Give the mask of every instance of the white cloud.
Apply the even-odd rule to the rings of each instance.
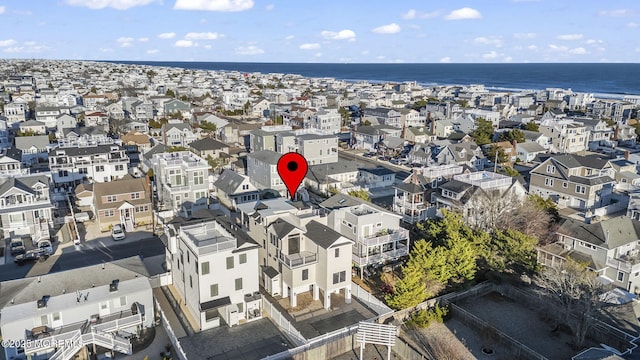
[[[40,53],[51,49],[50,47],[42,45],[38,45],[37,43],[30,41],[31,42],[26,42],[22,44],[23,46],[6,47],[3,52],[12,53]]]
[[[502,45],[502,41],[501,37],[491,36],[489,37],[476,37],[473,41],[474,44],[479,45],[492,45],[497,47],[501,47]]]
[[[448,57],[444,57],[439,60],[440,63],[449,63],[451,62],[451,58],[447,56]]]
[[[176,0],[174,7],[174,9],[183,10],[202,10],[209,11],[232,12],[244,11],[253,8],[254,4],[253,0]]]
[[[497,58],[499,55],[496,51],[492,51],[488,53],[486,53],[482,55],[483,59],[487,59],[488,60]]]
[[[503,61],[506,62],[510,62],[514,59],[510,56],[507,56],[503,58]]]
[[[513,34],[513,37],[519,39],[531,39],[536,38],[537,34],[535,33],[517,33]]]
[[[569,50],[569,53],[579,55],[585,54],[587,53],[586,49],[582,47],[577,47],[579,48],[576,48]]]
[[[402,15],[403,18],[408,20],[413,19],[416,17],[417,11],[414,9],[409,9],[408,12]]]
[[[568,47],[564,46],[559,46],[554,44],[550,44],[549,46],[548,44],[549,49],[553,51],[565,52],[568,51]]]
[[[603,40],[600,40],[590,39],[585,42],[585,43],[589,45],[603,44]]]
[[[30,46],[35,46],[37,43],[34,41],[28,41],[23,43],[25,44],[23,45]]]
[[[272,11],[275,7],[275,5],[273,4],[268,4],[265,8],[266,11]]]
[[[579,40],[583,38],[583,34],[565,34],[563,35],[558,35],[557,38],[558,39],[560,40],[571,41]]]
[[[176,33],[174,32],[165,32],[167,33],[162,33],[157,36],[158,38],[163,39],[171,39],[175,37],[176,35]]]
[[[130,47],[133,45],[132,43],[135,39],[131,37],[121,37],[116,40],[116,42],[122,47]]]
[[[431,12],[424,12],[418,11],[414,9],[409,9],[406,13],[402,14],[403,19],[409,20],[414,19],[426,19],[433,18],[439,16],[442,12],[438,10]]]
[[[321,57],[322,55],[322,53],[320,52],[316,53],[313,55],[316,57]]]
[[[149,38],[147,37],[142,37],[137,39],[139,40],[137,41],[142,42],[148,42],[149,40]]]
[[[318,49],[320,48],[320,44],[316,43],[306,43],[299,46],[299,49],[306,50],[311,50]]]
[[[179,47],[192,47],[196,44],[193,41],[189,40],[179,40],[174,43],[174,46]]]
[[[527,45],[527,49],[528,49],[532,51],[533,51],[537,50],[537,46],[535,45],[529,45],[528,47]]]
[[[4,6],[0,6],[0,14],[1,14],[5,13],[6,9],[6,7]]]
[[[259,55],[264,54],[264,50],[254,45],[250,45],[245,47],[241,46],[235,49],[235,53],[239,55],[248,55],[250,56],[255,55]]]
[[[370,51],[368,50],[363,50],[362,52],[361,50],[361,55],[369,55]]]
[[[149,54],[155,54],[159,52],[159,50],[157,49],[149,49],[151,50],[147,50],[146,53]]]
[[[475,19],[479,19],[483,17],[480,12],[474,9],[467,7],[451,11],[448,15],[444,16],[446,20],[454,20]]]
[[[17,43],[16,40],[12,39],[7,39],[9,40],[0,40],[0,47],[5,47],[15,45]]]
[[[289,35],[285,37],[285,40],[289,41],[295,38],[295,36],[293,35]]]
[[[383,25],[375,28],[371,30],[372,32],[382,34],[393,34],[397,33],[401,31],[401,29],[399,25],[395,23],[390,23],[392,24]]]
[[[113,49],[109,48],[100,48],[98,49],[100,52],[107,53],[113,52]]]
[[[221,35],[217,33],[213,32],[203,32],[199,33],[191,32],[186,34],[184,38],[187,40],[215,40],[222,36]]]
[[[639,24],[635,22],[630,22],[625,25],[629,28],[637,28],[640,24]]]
[[[92,9],[98,9],[111,8],[119,10],[125,10],[134,7],[147,5],[158,0],[65,0],[65,3],[72,6],[77,6],[86,7]]]
[[[204,45],[204,48],[207,49],[211,49],[212,47],[212,45],[208,44]]]
[[[603,10],[598,12],[598,16],[613,17],[621,17],[630,16],[634,15],[635,11],[628,9],[617,9],[613,10]]]
[[[351,30],[346,29],[336,32],[330,31],[326,31],[326,30],[321,32],[321,36],[325,39],[330,40],[344,40],[355,41],[356,36],[355,32]]]

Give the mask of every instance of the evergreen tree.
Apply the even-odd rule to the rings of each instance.
[[[395,309],[401,309],[413,307],[426,300],[428,296],[426,288],[424,271],[417,263],[409,261],[402,269],[402,276],[396,283],[394,289],[394,293],[386,296],[385,299],[390,306]]]
[[[475,122],[476,128],[471,134],[475,141],[477,145],[484,145],[492,142],[491,139],[494,132],[493,125],[491,121],[482,118],[478,118]]]

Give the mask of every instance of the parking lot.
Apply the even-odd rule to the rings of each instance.
[[[112,243],[116,243],[135,242],[142,239],[153,237],[153,232],[145,226],[136,228],[131,232],[126,232],[125,238],[117,241],[113,239],[110,232],[102,232],[96,221],[88,221],[83,223],[78,223],[78,230],[80,238],[81,247],[85,247],[89,248],[97,246],[107,246]],[[63,248],[74,245],[71,243],[61,244],[62,249]]]

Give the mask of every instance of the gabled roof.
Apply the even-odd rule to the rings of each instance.
[[[620,216],[613,218],[589,224],[576,220],[570,219],[566,219],[557,231],[557,233],[588,242],[595,245],[609,249],[613,249],[640,240],[640,221],[634,220],[625,216]]]
[[[278,217],[278,219],[273,222],[274,223],[269,224],[274,230],[274,231],[279,238],[283,238],[296,228],[297,227],[284,220]]]
[[[306,224],[306,231],[305,236],[310,239],[319,246],[325,249],[332,247],[341,237],[344,241],[340,244],[352,243],[354,242],[344,237],[339,233],[332,229],[327,226],[320,223],[315,220],[313,220]]]
[[[255,192],[256,190],[241,191],[239,188],[242,183],[244,182],[245,178],[241,175],[232,170],[226,169],[214,183],[213,185],[220,191],[224,192],[226,194],[235,194],[245,192]],[[250,189],[254,186],[250,185]]]
[[[15,147],[23,151],[29,149],[34,146],[38,149],[46,149],[49,144],[49,137],[46,135],[39,135],[35,136],[23,136],[15,138]]]
[[[199,151],[219,150],[230,147],[229,146],[221,142],[214,139],[208,138],[204,138],[190,143],[188,146]]]

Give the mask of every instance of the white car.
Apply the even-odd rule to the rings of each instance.
[[[111,233],[111,235],[114,241],[122,240],[125,239],[126,235],[123,228],[121,224],[117,224],[113,226]]]

